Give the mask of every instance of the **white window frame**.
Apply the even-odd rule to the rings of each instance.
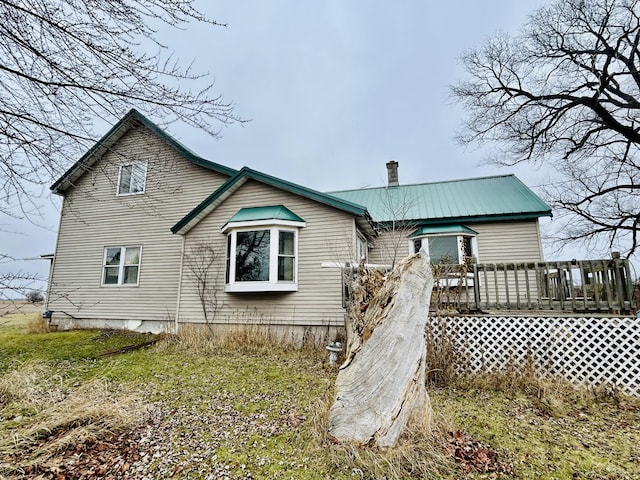
[[[140,195],[144,194],[146,190],[147,170],[147,162],[139,161],[138,161],[119,166],[118,180],[116,188],[116,196],[123,196]],[[121,185],[123,168],[131,167],[133,174],[133,169],[138,168],[143,169],[143,176],[142,191],[131,191],[131,180],[129,186],[129,191],[121,192]],[[131,174],[130,179],[134,176]]]
[[[425,235],[411,238],[409,244],[409,251],[413,253],[418,253],[415,247],[415,241],[420,240],[422,246],[430,255],[428,239],[438,237],[455,237],[456,239],[458,250],[458,259],[457,263],[460,264],[464,263],[465,254],[463,247],[463,238],[469,238],[471,243],[471,257],[477,257],[477,250],[476,237],[473,235],[466,235],[459,234],[455,235],[449,234],[432,234],[430,235]],[[426,238],[427,242],[423,242]]]
[[[139,283],[141,269],[142,251],[142,245],[130,245],[126,246],[105,246],[103,252],[103,259],[101,273],[101,286],[106,287],[137,287]],[[120,261],[117,267],[118,269],[118,283],[105,283],[105,276],[106,268],[117,268],[112,265],[107,265],[107,253],[109,249],[121,249]],[[135,283],[123,283],[125,271],[125,267],[130,267],[136,265],[138,269]],[[127,249],[131,249],[134,248],[139,248],[138,261],[137,265],[131,264],[125,264]]]
[[[225,273],[225,292],[235,293],[250,292],[291,292],[298,291],[299,237],[299,229],[305,226],[305,222],[300,222],[272,220],[266,223],[262,221],[254,221],[227,223],[221,232],[227,234],[225,245],[229,245],[227,254],[229,257],[226,263],[227,269]],[[270,230],[269,261],[269,279],[265,281],[235,281],[236,266],[235,255],[237,245],[237,232],[258,231],[260,230]],[[294,252],[293,281],[278,280],[279,232],[292,232],[294,236]]]
[[[356,231],[356,260],[358,263],[364,259],[365,265],[369,259],[369,253],[368,242],[366,238],[360,231]]]

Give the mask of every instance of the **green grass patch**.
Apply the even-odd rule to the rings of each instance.
[[[103,354],[129,346],[143,343],[152,339],[153,335],[116,330],[101,331],[97,330],[79,330],[60,332],[38,333],[29,333],[29,325],[34,323],[34,314],[25,315],[20,314],[3,318],[4,323],[0,325],[0,336],[2,343],[0,350],[0,372],[5,371],[11,364],[42,360],[51,361],[82,361],[99,359]]]

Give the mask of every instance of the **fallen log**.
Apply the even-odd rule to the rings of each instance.
[[[128,353],[137,350],[141,349],[145,347],[153,345],[158,342],[158,339],[153,339],[155,340],[146,341],[142,343],[135,344],[126,346],[113,350],[100,353],[100,357],[110,356]]]

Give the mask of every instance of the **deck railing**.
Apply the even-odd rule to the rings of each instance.
[[[433,266],[435,281],[431,303],[432,311],[448,313],[488,313],[504,311],[553,312],[564,312],[625,315],[634,313],[640,306],[634,296],[634,289],[628,259],[615,257],[610,259],[536,262],[482,263],[468,262],[464,264],[439,264]],[[349,279],[356,273],[355,269],[345,269],[345,303],[349,293]]]
[[[466,312],[489,312],[493,310],[560,311],[582,313],[631,314],[638,308],[633,299],[633,286],[628,260],[620,258],[598,260],[581,260],[541,262],[483,263],[469,263],[461,265],[434,265],[434,272],[436,279],[432,301],[432,309]]]

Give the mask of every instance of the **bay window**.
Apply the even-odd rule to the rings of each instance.
[[[227,234],[226,270],[226,292],[238,292],[297,291],[298,287],[297,271],[298,261],[298,230],[305,225],[304,221],[283,206],[276,207],[261,207],[249,209],[242,209],[223,227],[222,232]],[[267,210],[273,218],[254,218],[264,216]]]
[[[450,225],[448,226],[422,227],[412,234],[411,249],[413,253],[417,253],[423,247],[429,254],[431,263],[436,264],[440,263],[449,264],[455,264],[464,263],[466,259],[474,256],[474,239],[477,233],[467,227],[459,225]]]

